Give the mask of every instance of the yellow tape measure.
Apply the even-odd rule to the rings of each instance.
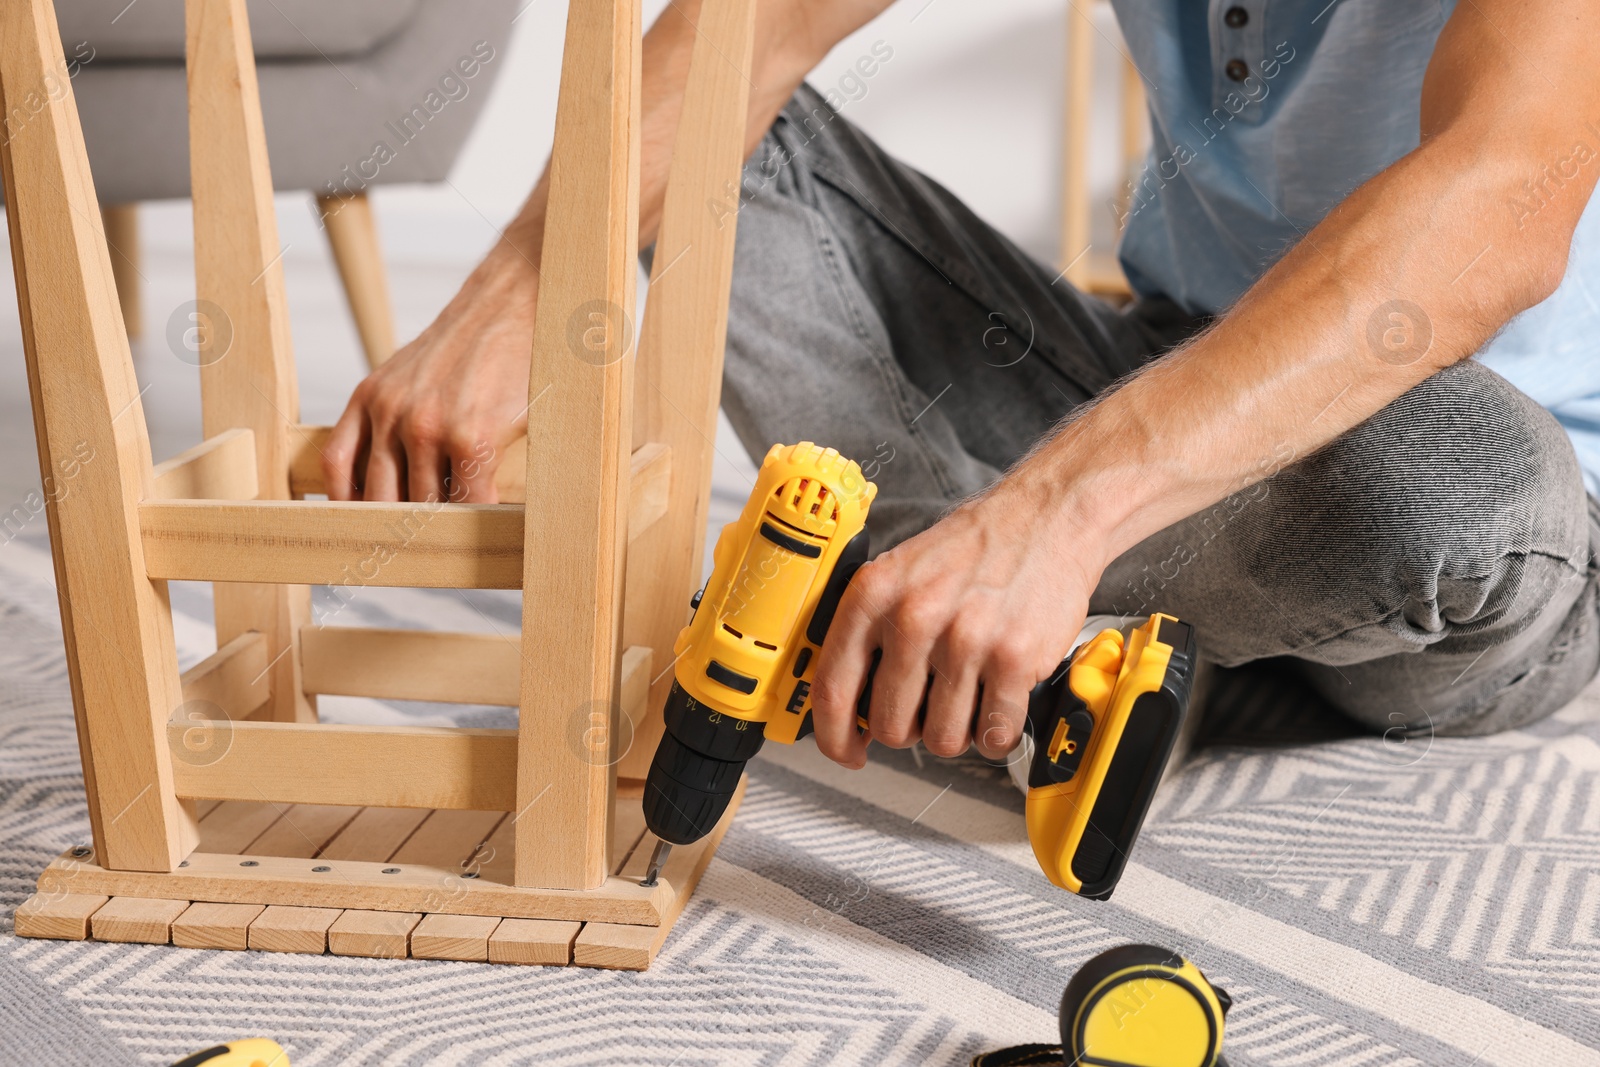
[[[279,1044],[269,1039],[254,1038],[238,1040],[199,1051],[175,1063],[171,1067],[289,1067],[288,1055]]]
[[[1221,1056],[1225,1016],[1233,1001],[1224,990],[1214,987],[1195,965],[1173,952],[1152,945],[1129,944],[1103,952],[1085,963],[1067,984],[1059,1014],[1061,1044],[1034,1044],[1017,1046],[974,1057],[971,1067],[1079,1067],[1226,1067]]]

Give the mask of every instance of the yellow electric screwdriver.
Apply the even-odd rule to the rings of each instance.
[[[675,641],[675,678],[664,709],[665,730],[647,777],[643,800],[646,823],[659,839],[643,884],[652,885],[673,844],[689,844],[709,834],[726,810],[747,762],[768,738],[789,744],[810,731],[810,691],[815,661],[845,588],[868,556],[867,512],[877,490],[856,465],[833,450],[804,442],[769,450],[741,516],[724,528],[713,551],[713,575],[693,600],[694,616]],[[1126,642],[1116,630],[1100,634],[1030,696],[1029,729],[1036,742],[1027,806],[1029,834],[1041,866],[1054,883],[1084,896],[1107,897],[1119,876],[1177,735],[1184,712],[1195,658],[1191,628],[1168,616],[1154,616]],[[856,713],[863,729],[870,700],[870,676]]]

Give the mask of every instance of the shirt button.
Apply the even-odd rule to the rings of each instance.
[[[1249,69],[1245,62],[1237,58],[1229,61],[1225,67],[1225,73],[1232,80],[1236,82],[1243,82],[1249,76]]]
[[[1227,8],[1224,19],[1227,26],[1235,29],[1244,27],[1247,23],[1249,18],[1248,10],[1238,5]]]

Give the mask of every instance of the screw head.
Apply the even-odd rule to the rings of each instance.
[[[92,848],[84,845],[78,845],[71,848],[71,855],[76,858],[85,858],[92,854]]]
[[[326,873],[332,870],[330,866],[316,866],[311,869],[315,873]]]
[[[395,867],[383,868],[381,873],[386,874],[391,874],[400,873],[401,868]]]
[[[259,865],[257,860],[244,860],[240,862],[240,866],[245,867],[255,867]]]
[[[479,877],[479,872],[473,871],[462,872],[461,878],[475,879]]]
[[[181,868],[185,868],[189,866],[189,860],[181,860],[178,866]]]

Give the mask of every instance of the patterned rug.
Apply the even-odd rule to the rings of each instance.
[[[882,750],[863,772],[842,771],[808,746],[770,746],[754,764],[744,808],[657,962],[647,974],[21,940],[10,934],[10,915],[51,857],[89,835],[42,520],[0,548],[0,1064],[163,1064],[229,1037],[273,1036],[298,1067],[359,1064],[800,1065],[964,1064],[979,1050],[1054,1037],[1056,1004],[1072,971],[1095,952],[1128,941],[1152,942],[1182,951],[1234,997],[1225,1050],[1233,1066],[1600,1065],[1600,687],[1536,728],[1487,739],[1395,742],[1357,736],[1271,670],[1220,677],[1199,749],[1164,790],[1112,901],[1081,901],[1052,888],[1035,867],[1024,833],[1021,799],[999,768]],[[326,623],[514,630],[518,605],[510,595],[405,590],[365,592],[347,607],[319,601]],[[325,699],[324,715],[345,721],[504,724],[506,711]],[[210,651],[210,602],[204,587],[174,586],[177,639],[186,666]]]

